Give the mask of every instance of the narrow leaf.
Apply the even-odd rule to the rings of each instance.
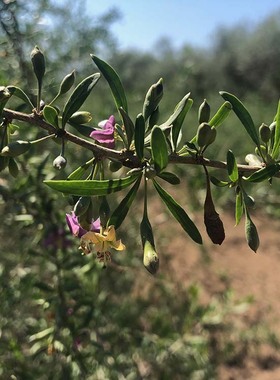
[[[168,152],[166,139],[164,134],[160,127],[156,126],[152,128],[151,137],[151,151],[154,164],[156,171],[159,173],[167,166],[168,162]]]
[[[180,178],[176,175],[174,173],[166,172],[162,172],[157,174],[160,178],[173,185],[176,185],[180,184]]]
[[[61,192],[67,194],[75,195],[80,196],[99,196],[108,194],[122,190],[130,185],[136,181],[137,177],[135,176],[125,177],[125,178],[105,180],[47,180],[43,182],[53,189]]]
[[[243,214],[243,201],[242,192],[240,191],[239,190],[236,194],[235,211],[235,225],[237,226],[240,222],[241,218]]]
[[[250,182],[261,182],[271,178],[277,173],[279,172],[280,168],[280,164],[276,163],[265,167],[257,171],[250,176],[248,177],[244,177],[244,179]]]
[[[178,113],[178,115],[173,122],[171,131],[172,133],[172,141],[174,149],[175,150],[176,150],[178,143],[178,138],[185,118],[187,114],[191,108],[193,103],[193,100],[188,98],[184,98],[184,102],[180,105],[180,103],[178,109],[181,109],[181,112]]]
[[[22,100],[31,107],[32,110],[34,107],[34,106],[30,99],[23,90],[18,87],[14,86],[7,86],[7,88],[11,94],[17,97]]]
[[[94,163],[95,158],[93,158],[73,171],[67,178],[67,180],[80,180],[88,170],[88,169],[94,165],[93,161]]]
[[[96,73],[86,78],[81,82],[79,83],[70,96],[64,107],[62,117],[62,126],[63,128],[68,121],[71,116],[77,111],[78,111],[89,95],[93,88],[96,84],[100,77],[100,73]]]
[[[180,224],[182,227],[196,243],[201,244],[202,244],[202,238],[196,226],[186,213],[184,209],[175,201],[171,195],[167,192],[154,180],[153,182],[156,189],[159,195],[167,207],[174,217]]]
[[[222,181],[213,176],[210,176],[210,180],[212,184],[213,183],[215,186],[219,187],[223,187],[228,186],[230,182],[224,181]]]
[[[109,64],[92,54],[91,53],[91,57],[98,68],[107,81],[110,87],[116,106],[119,111],[120,107],[122,107],[127,113],[128,111],[127,102],[123,86],[120,79],[118,75],[115,71]]]
[[[238,171],[236,160],[234,155],[232,151],[230,149],[227,154],[227,168],[229,177],[233,183],[237,181],[239,176]]]
[[[73,123],[69,121],[68,123],[78,132],[82,135],[86,137],[89,137],[92,131],[93,132],[95,130],[94,128],[86,125],[84,125]]]
[[[108,222],[108,225],[114,225],[116,229],[120,227],[120,226],[124,220],[128,212],[137,193],[141,180],[141,175],[133,186],[129,191],[125,197],[114,211],[111,216]]]
[[[275,119],[276,123],[275,133],[274,137],[274,141],[272,153],[272,158],[277,159],[279,155],[280,147],[280,101],[279,99],[278,105],[276,117]]]
[[[126,134],[127,144],[127,145],[128,150],[130,146],[134,136],[134,126],[133,122],[125,110],[121,107],[120,107],[119,111],[121,115]]]
[[[227,92],[221,91],[220,93],[221,95],[225,100],[230,102],[233,108],[233,110],[245,128],[247,132],[253,141],[258,147],[260,146],[259,137],[255,127],[254,123],[250,114],[241,101],[235,96]]]
[[[138,114],[140,115],[137,115],[135,125],[135,146],[136,154],[140,160],[142,160],[144,155],[144,146],[145,126],[145,122],[144,118],[142,114]]]
[[[209,123],[211,126],[218,127],[224,122],[229,115],[232,109],[232,106],[230,102],[227,101],[222,104],[222,105],[210,120]]]
[[[53,107],[48,105],[46,105],[43,110],[43,115],[45,120],[50,124],[56,128],[58,128],[58,114],[57,110]]]

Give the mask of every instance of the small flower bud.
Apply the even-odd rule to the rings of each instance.
[[[207,102],[205,98],[203,102],[201,105],[200,105],[198,113],[198,118],[199,124],[203,123],[204,122],[208,122],[210,117],[210,106]]]
[[[85,124],[91,121],[92,119],[91,113],[86,111],[79,111],[77,112],[76,112],[70,117],[69,122],[71,122],[75,124]]]
[[[60,155],[56,157],[53,162],[53,167],[60,170],[66,167],[67,162],[66,158],[61,155]]]
[[[197,142],[198,146],[202,148],[202,147],[207,146],[212,136],[212,132],[213,133],[210,125],[204,122],[205,123],[200,124],[198,128],[197,135]]]
[[[31,60],[33,65],[33,69],[36,76],[38,80],[38,82],[41,82],[45,73],[45,60],[44,55],[37,45],[31,52]]]
[[[1,152],[1,156],[10,157],[15,157],[27,152],[30,148],[31,147],[31,143],[29,141],[25,141],[19,140],[14,142],[13,142],[4,147]]]
[[[265,124],[264,123],[260,126],[259,131],[260,137],[263,142],[266,143],[270,140],[271,135],[271,131],[269,127]]]
[[[143,259],[143,263],[146,269],[152,274],[156,274],[157,270],[158,272],[159,264],[159,259],[157,253],[149,241],[147,240],[144,245],[144,252]]]
[[[59,92],[60,95],[64,94],[69,91],[72,86],[73,86],[75,79],[75,71],[74,69],[71,73],[65,76],[60,85]]]

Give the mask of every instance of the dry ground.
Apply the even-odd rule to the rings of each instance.
[[[280,238],[279,234],[280,228],[280,221],[272,221],[266,216],[254,215],[253,219],[259,231],[261,244],[257,254],[250,250],[246,243],[243,223],[236,227],[234,218],[230,215],[221,215],[226,231],[226,238],[222,246],[213,245],[204,233],[205,249],[203,250],[192,243],[180,226],[171,225],[168,217],[157,209],[157,202],[154,203],[153,208],[154,221],[158,224],[158,229],[165,232],[165,240],[161,244],[161,249],[165,247],[167,256],[172,259],[168,264],[168,269],[163,264],[162,271],[171,270],[175,273],[179,281],[187,285],[194,282],[202,285],[205,292],[203,296],[207,299],[220,292],[225,286],[225,277],[229,282],[238,299],[252,294],[255,301],[249,309],[248,320],[261,320],[264,324],[268,324],[272,330],[280,336]],[[280,380],[280,353],[270,347],[263,347],[258,357],[251,358],[240,366],[222,367],[219,371],[219,380]],[[197,222],[200,227],[200,231],[204,230],[201,213],[197,218]],[[202,255],[207,255],[204,261]]]

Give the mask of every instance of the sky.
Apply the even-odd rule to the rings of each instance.
[[[222,26],[230,27],[241,23],[253,26],[260,22],[273,12],[280,9],[280,0],[169,0],[86,0],[86,5],[88,14],[96,17],[113,7],[117,8],[121,14],[122,18],[112,25],[111,30],[118,43],[120,49],[127,49],[133,47],[143,51],[148,51],[153,49],[157,41],[162,37],[168,37],[171,41],[174,47],[178,48],[187,43],[195,46],[206,47],[211,43],[217,29]]]

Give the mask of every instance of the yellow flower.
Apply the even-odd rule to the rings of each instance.
[[[91,231],[88,232],[81,237],[81,243],[80,248],[84,254],[88,254],[93,252],[97,252],[97,257],[100,261],[104,261],[104,263],[111,260],[109,249],[112,248],[116,250],[121,251],[125,249],[125,245],[120,240],[116,240],[116,234],[114,226],[110,226],[103,230],[101,229],[99,233]]]

